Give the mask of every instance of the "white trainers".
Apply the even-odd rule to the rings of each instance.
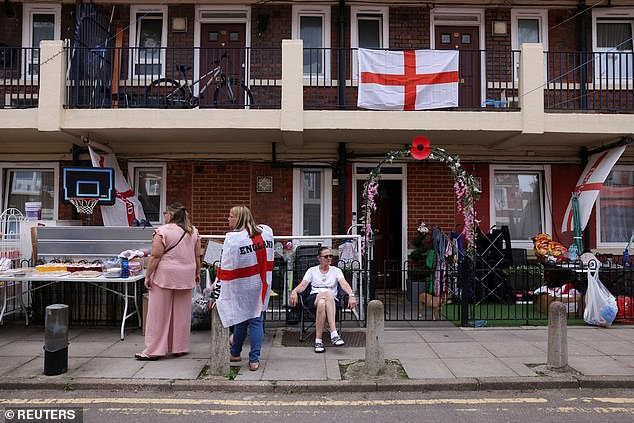
[[[341,346],[345,344],[344,340],[339,336],[335,336],[331,338],[331,343],[336,346]]]
[[[314,352],[317,353],[323,353],[325,352],[325,348],[323,343],[321,342],[315,342],[314,348]]]

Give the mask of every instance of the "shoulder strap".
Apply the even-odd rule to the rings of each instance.
[[[181,241],[184,237],[187,232],[184,229],[182,235],[179,239],[177,243],[170,247],[165,250],[164,250],[163,254],[165,254],[169,251],[176,247]]]

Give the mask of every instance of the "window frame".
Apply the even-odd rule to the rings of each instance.
[[[131,47],[129,55],[129,77],[131,81],[137,78],[147,77],[147,75],[154,79],[165,76],[165,66],[166,68],[165,51],[167,46],[168,28],[168,5],[130,5],[130,12],[129,47]],[[137,14],[145,14],[148,13],[162,13],[162,30],[160,52],[159,58],[160,64],[160,70],[159,74],[135,73],[135,65],[141,64],[139,54],[140,48],[138,44],[139,38],[137,33],[140,28],[136,18]],[[150,61],[144,60],[143,64],[157,64],[154,60]]]
[[[60,174],[60,166],[59,162],[0,162],[0,201],[2,205],[2,210],[6,210],[8,206],[9,189],[6,185],[8,182],[8,171],[16,170],[25,171],[48,171],[52,170],[54,174],[54,191],[56,194],[53,199],[53,219],[54,221],[58,220],[59,210]]]
[[[358,51],[359,47],[358,30],[359,15],[381,15],[381,31],[380,48],[383,49],[389,48],[389,7],[351,6],[350,14],[351,16],[350,43],[353,55],[351,75],[350,80],[354,81],[354,85],[358,84]]]
[[[318,236],[325,235],[330,235],[332,232],[332,169],[326,168],[316,168],[315,164],[311,164],[312,167],[297,167],[293,169],[293,207],[292,230],[293,236],[299,236],[303,235],[303,225],[304,221],[303,212],[303,180],[302,176],[304,171],[321,171],[322,197],[320,212],[321,216],[320,233]]]
[[[549,51],[548,26],[548,9],[511,9],[511,51],[517,51],[521,50],[521,46],[519,44],[519,20],[524,19],[534,19],[538,20],[541,43],[545,52]],[[515,81],[519,81],[519,74],[520,58],[518,54],[514,54],[513,57],[515,71],[514,74]],[[544,65],[544,81],[547,81],[548,76],[547,75],[548,65],[547,60]]]
[[[523,172],[530,173],[540,172],[543,179],[541,189],[541,212],[542,216],[541,229],[542,233],[552,233],[553,226],[552,221],[552,197],[551,174],[551,165],[489,165],[489,220],[491,226],[496,225],[495,194],[495,172],[506,172],[519,173]],[[515,239],[511,237],[511,245],[515,248],[533,249],[533,242],[529,239],[523,240],[519,239]]]
[[[331,55],[329,49],[331,49],[331,6],[307,5],[292,5],[292,39],[297,40],[301,40],[300,33],[300,21],[302,16],[313,17],[317,16],[322,18],[322,47],[326,53],[324,55],[323,72],[314,74],[310,73],[303,73],[304,79],[317,78],[322,78],[328,81],[331,77]],[[302,69],[303,71],[303,62]]]
[[[596,244],[597,248],[601,248],[614,249],[617,254],[622,254],[624,246],[630,239],[624,241],[614,242],[601,242],[601,196],[599,191],[599,195],[597,197],[595,205],[596,227]],[[615,165],[612,169],[610,173],[614,170],[628,170],[634,172],[634,167],[631,165]]]
[[[53,40],[61,40],[61,20],[62,4],[40,3],[23,3],[22,33],[22,44],[23,48],[32,48],[33,38],[33,14],[49,14],[54,16],[54,35]],[[39,74],[32,74],[29,69],[33,61],[31,54],[24,54],[22,57],[22,62],[21,64],[23,72],[20,73],[23,79],[31,79],[38,80]]]
[[[612,49],[599,48],[597,44],[598,36],[597,23],[630,23],[632,33],[634,36],[634,8],[611,8],[609,9],[592,10],[592,49],[593,53],[602,53],[611,51]],[[597,67],[600,60],[595,57],[594,64],[593,74],[595,83],[601,83],[605,85],[606,81],[603,80]],[[623,80],[630,81],[634,79],[633,71],[634,67],[630,60],[629,64],[631,68],[627,76],[623,76],[619,74],[618,78],[614,78],[614,82]],[[631,52],[634,58],[634,46]]]
[[[142,169],[156,169],[160,168],[162,173],[163,182],[161,187],[159,213],[159,221],[147,221],[153,225],[160,225],[164,224],[164,213],[167,208],[167,203],[166,199],[167,193],[167,169],[166,162],[128,162],[128,182],[138,200],[138,185],[137,170]]]

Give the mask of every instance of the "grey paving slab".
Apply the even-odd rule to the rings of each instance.
[[[13,342],[23,339],[30,334],[26,331],[24,327],[14,327],[16,326],[4,327],[0,326],[0,347]],[[43,341],[43,335],[42,338]]]
[[[341,347],[334,347],[330,348],[326,348],[326,359],[349,360],[356,360],[365,358],[365,348]],[[316,355],[314,351],[312,355]]]
[[[600,328],[596,327],[592,327],[574,328],[569,327],[567,331],[569,339],[573,339],[580,342],[611,342],[620,340],[618,337],[614,335],[609,331],[605,331]]]
[[[630,356],[632,355],[628,356],[613,356],[614,359],[629,366],[634,368],[634,356]]]
[[[515,335],[515,333],[511,331],[503,330],[473,330],[471,331],[464,331],[464,333],[474,340],[480,342],[504,342],[509,343],[523,341],[523,339]]]
[[[0,375],[4,375],[7,374],[12,376],[16,375],[15,370],[26,363],[35,360],[43,364],[43,360],[38,360],[34,357],[30,356],[19,357],[15,356],[6,356],[4,357],[0,357]]]
[[[614,325],[609,328],[610,334],[620,339],[630,340],[628,341],[634,340],[634,328],[622,326]]]
[[[135,340],[127,339],[120,341],[114,343],[100,354],[101,357],[112,357],[129,358],[133,358],[135,353],[140,352],[144,350],[145,346],[143,339],[139,338]]]
[[[634,343],[623,340],[618,341],[592,342],[584,342],[585,345],[587,345],[593,349],[598,351],[607,355],[620,355],[625,356],[629,355],[634,356]]]
[[[432,349],[441,359],[448,358],[467,358],[480,357],[493,359],[494,357],[492,354],[479,344],[475,342],[455,342],[453,343],[430,343],[429,345]]]
[[[618,361],[610,357],[602,356],[604,357],[569,357],[569,365],[581,373],[589,376],[612,375],[634,375],[634,368],[620,361]]]
[[[90,341],[85,342],[73,340],[69,341],[68,353],[69,357],[91,357],[100,356],[104,351],[112,346],[112,342],[108,341],[104,342]]]
[[[472,357],[470,358],[462,358],[458,359],[454,358],[448,359],[442,359],[443,363],[447,366],[456,377],[491,377],[514,376],[518,376],[513,370],[500,360],[493,358],[486,358]]]
[[[528,364],[539,364],[546,363],[547,359],[546,355],[541,356],[537,356],[511,357],[503,357],[498,359],[517,374],[517,375],[527,377],[539,376],[533,369],[528,366]]]
[[[238,381],[248,381],[261,380],[263,376],[268,360],[260,359],[260,368],[256,371],[251,371],[248,366],[248,360],[244,360],[239,363],[230,363],[233,368],[239,367],[239,371],[238,375],[235,380]]]
[[[458,330],[452,330],[448,331],[440,330],[418,330],[419,335],[421,336],[423,340],[429,343],[449,342],[465,342],[474,341],[471,337],[462,331]]]
[[[518,337],[526,341],[532,342],[536,342],[547,341],[548,335],[547,328],[536,328],[534,329],[525,329],[519,330],[514,334]]]
[[[326,378],[329,380],[342,380],[340,368],[339,364],[341,360],[335,359],[326,358]]]
[[[44,368],[44,357],[38,357],[13,370],[9,375],[16,377],[32,378],[35,377],[43,376]],[[69,357],[68,362],[68,368],[67,372],[61,375],[57,375],[55,376],[69,377],[73,376],[74,372],[80,367],[88,361],[91,360],[91,357]],[[47,378],[51,376],[46,376]]]
[[[293,361],[300,360],[298,361],[312,359],[321,356],[321,354],[315,354],[312,347],[282,347],[280,348],[272,348],[269,355],[269,360],[286,360]]]
[[[585,344],[580,343],[574,340],[568,339],[568,350],[569,356],[601,356],[605,354]],[[530,342],[532,345],[546,353],[548,349],[548,343],[545,341],[541,342]]]
[[[435,358],[415,359],[417,358],[401,358],[400,362],[404,369],[410,379],[425,379],[448,378],[455,378],[455,376],[442,360]]]
[[[44,345],[44,340],[40,341],[24,341],[16,342],[6,345],[0,349],[0,356],[30,356],[32,357],[36,356],[43,355],[44,351],[43,349]]]
[[[24,329],[24,336],[20,339],[24,341],[32,341],[36,342],[38,341],[43,343],[45,334],[43,327],[39,327],[25,326]]]
[[[134,358],[131,358],[123,360],[120,358],[93,358],[78,368],[73,374],[78,377],[109,378],[131,378],[148,362],[135,360]]]
[[[542,354],[545,352],[528,342],[520,340],[510,340],[503,342],[480,342],[480,345],[497,357],[522,357],[528,355],[537,355]]]
[[[400,343],[423,343],[425,342],[417,331],[412,329],[404,330],[389,330],[384,332],[384,340],[385,344]]]
[[[78,335],[74,337],[75,340],[88,341],[108,341],[110,340],[114,342],[120,340],[120,327],[109,327],[105,328],[84,328]],[[127,328],[124,332],[125,339],[128,340],[134,337],[142,337],[141,330],[137,328]]]
[[[145,362],[144,366],[135,373],[131,378],[138,379],[196,379],[207,362],[207,360],[197,359],[191,359],[180,357],[178,358],[172,358],[155,361]]]
[[[406,343],[402,344],[385,344],[385,354],[386,358],[395,358],[399,357],[408,358],[416,358],[420,359],[425,358],[438,358],[438,356],[434,350],[426,343]]]
[[[270,359],[264,369],[262,380],[326,380],[327,378],[325,359],[322,353],[318,358],[308,359],[298,359],[291,361]]]

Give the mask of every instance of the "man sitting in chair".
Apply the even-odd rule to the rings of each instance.
[[[288,302],[293,308],[298,302],[298,294],[303,292],[311,283],[311,291],[304,305],[316,311],[315,323],[316,327],[314,352],[323,353],[325,348],[321,337],[325,327],[326,319],[328,322],[330,331],[331,343],[336,346],[344,346],[344,341],[337,332],[335,322],[335,316],[338,285],[339,283],[344,291],[349,294],[348,304],[350,308],[355,307],[357,303],[351,287],[345,279],[342,271],[338,267],[329,265],[334,257],[328,247],[321,247],[318,252],[318,259],[319,265],[309,268],[300,284],[292,291]]]

